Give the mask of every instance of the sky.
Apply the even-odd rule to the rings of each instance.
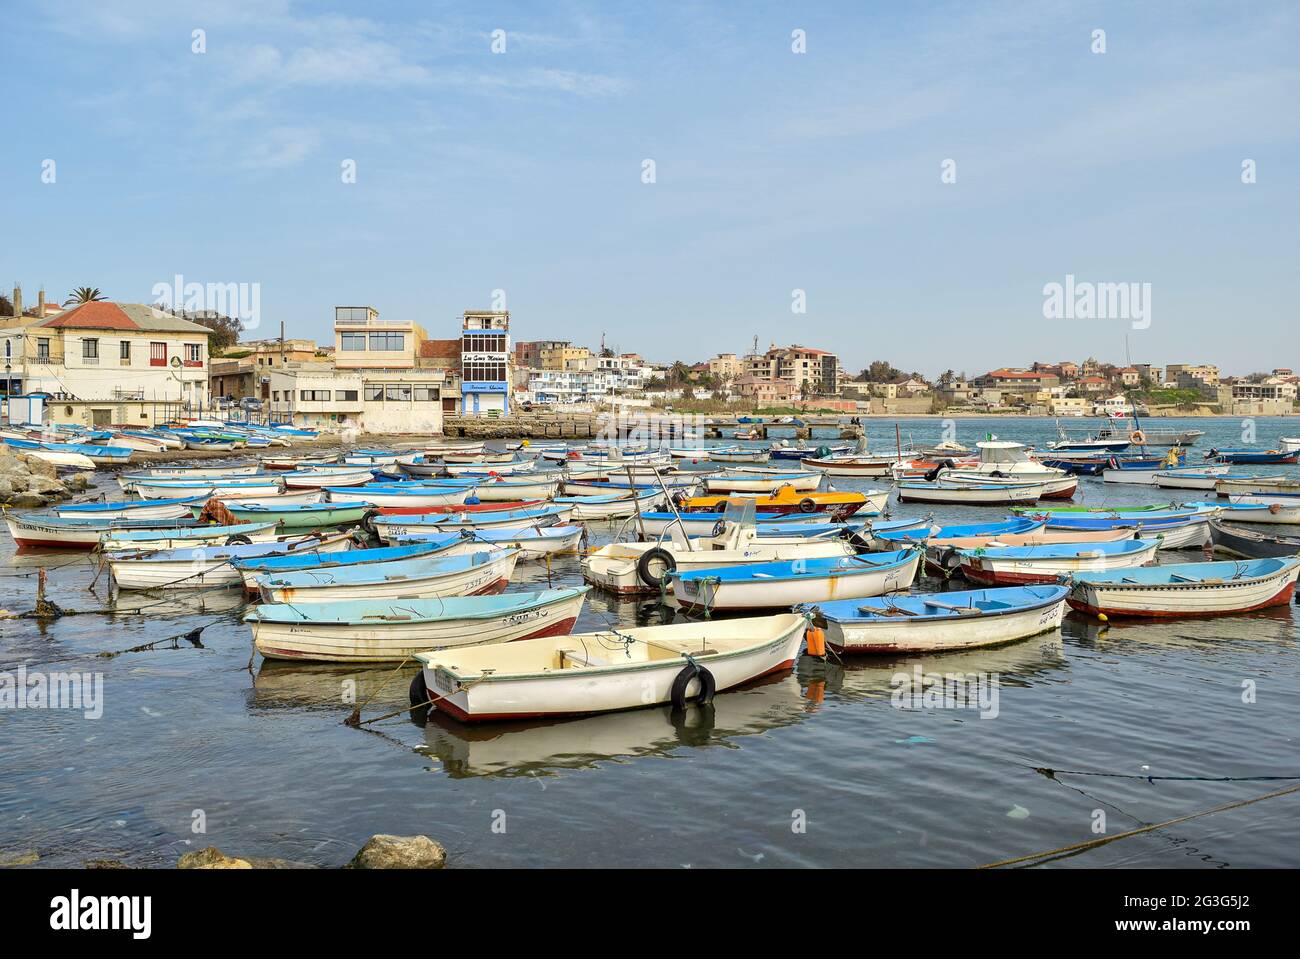
[[[286,0],[5,0],[0,5],[0,78],[7,142],[0,154],[0,198],[9,224],[0,241],[0,289],[21,281],[28,305],[42,285],[58,301],[76,286],[97,286],[113,300],[151,303],[158,283],[256,284],[261,309],[250,339],[285,334],[330,342],[333,305],[373,305],[385,319],[418,321],[434,337],[456,337],[460,312],[505,302],[517,340],[566,339],[672,362],[793,342],[834,350],[851,372],[879,359],[929,375],[1092,356],[1107,362],[1215,362],[1230,374],[1300,365],[1300,59],[1300,4],[1175,2],[829,3],[311,3]],[[1045,317],[1045,286],[1074,283],[1133,283],[1150,292],[1146,316]]]

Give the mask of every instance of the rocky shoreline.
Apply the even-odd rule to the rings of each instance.
[[[75,492],[86,489],[90,485],[88,479],[80,474],[74,474],[62,480],[58,477],[56,467],[46,460],[15,450],[7,445],[0,444],[0,505],[25,509],[39,509],[68,498]]]

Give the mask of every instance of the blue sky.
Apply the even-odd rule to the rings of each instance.
[[[97,285],[115,300],[148,301],[156,282],[260,283],[263,334],[328,338],[333,304],[372,304],[388,319],[416,319],[434,336],[455,336],[457,314],[505,290],[515,338],[600,342],[666,362],[790,340],[835,350],[854,371],[879,358],[929,374],[1095,356],[1136,362],[1219,362],[1229,373],[1300,364],[1295,335],[1300,312],[1299,6],[1287,3],[651,3],[360,3],[8,0],[0,9],[7,149],[0,151],[0,180],[7,217],[0,286],[20,280],[29,303],[41,284],[57,299],[76,285]],[[1043,318],[1043,284],[1078,280],[1151,283],[1151,327],[1138,331],[1124,319],[1053,321]],[[807,53],[791,53],[791,30],[806,30]],[[791,290],[806,290],[807,313],[791,313]],[[1256,161],[1257,183],[1241,183],[1242,160]],[[941,183],[941,162],[956,160],[956,183]],[[1091,53],[1093,29],[1106,30],[1106,53]],[[205,30],[207,53],[192,53],[192,30]],[[356,183],[341,182],[343,160],[356,160]],[[43,160],[56,160],[56,182],[41,183]],[[645,158],[656,161],[656,183],[641,182]],[[496,29],[505,30],[505,53],[490,50]]]

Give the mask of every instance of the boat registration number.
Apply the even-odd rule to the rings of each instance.
[[[445,692],[451,692],[454,687],[454,682],[450,674],[445,669],[437,668],[434,674],[434,683],[437,688]]]

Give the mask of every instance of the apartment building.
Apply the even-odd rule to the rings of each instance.
[[[797,345],[782,347],[772,344],[765,354],[750,354],[745,357],[742,377],[753,377],[763,380],[784,382],[795,396],[805,392],[834,396],[839,390],[840,366],[836,354],[815,348]]]
[[[505,415],[510,412],[513,358],[510,342],[508,311],[478,311],[466,310],[463,315],[461,330],[461,409],[466,414],[495,413]]]
[[[1217,388],[1220,383],[1220,372],[1218,366],[1208,365],[1182,364],[1167,364],[1165,371],[1165,382],[1173,384],[1179,388],[1190,389],[1201,387]]]
[[[972,385],[979,390],[996,390],[1001,393],[1028,394],[1036,393],[1048,388],[1060,385],[1060,377],[1055,373],[1014,368],[1000,368],[986,373],[971,380]]]

